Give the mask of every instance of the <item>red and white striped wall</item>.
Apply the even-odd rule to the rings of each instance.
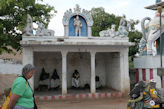
[[[85,94],[69,94],[65,95],[61,96],[63,95],[48,96],[35,96],[35,99],[38,100],[45,100],[43,101],[52,100],[72,100],[70,99],[74,100],[79,99],[77,100],[82,99],[96,99],[105,98],[116,97],[120,97],[127,96],[123,93],[119,92],[112,92],[110,93],[97,93],[93,94],[89,93]]]
[[[139,81],[144,80],[142,81],[147,81],[151,79],[154,79],[157,83],[157,87],[160,88],[161,88],[161,81],[160,76],[157,75],[157,69],[147,68],[143,69],[145,68],[138,68],[140,69],[136,69],[136,83]],[[163,83],[164,86],[164,78],[162,83]]]

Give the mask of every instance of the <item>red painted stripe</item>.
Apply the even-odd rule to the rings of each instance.
[[[51,100],[55,100],[55,96],[51,96]]]
[[[150,79],[154,79],[153,74],[153,69],[150,69]]]
[[[83,95],[81,94],[79,94],[79,98],[81,99]]]
[[[146,69],[142,69],[142,77],[143,81],[146,81]]]
[[[73,94],[72,97],[74,99],[76,99],[76,94]]]
[[[36,100],[40,100],[40,97],[36,97]]]
[[[102,96],[101,92],[100,94],[99,92],[98,97],[101,98]]]
[[[44,96],[44,100],[47,100],[49,98],[46,96]]]
[[[95,94],[92,94],[92,98],[95,98]]]
[[[66,95],[66,99],[69,99],[71,97],[68,95]]]
[[[139,71],[140,70],[136,69],[136,83],[140,82],[139,81]]]
[[[105,97],[108,97],[108,93],[105,93]]]
[[[119,92],[116,92],[115,95],[117,98],[119,96]]]
[[[58,96],[59,99],[62,99],[62,96]]]
[[[114,95],[111,91],[111,97],[115,96]]]
[[[86,98],[89,98],[89,94],[86,94]]]
[[[123,91],[121,94],[122,98],[124,95]]]

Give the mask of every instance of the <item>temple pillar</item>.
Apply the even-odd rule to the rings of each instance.
[[[65,25],[64,27],[65,31],[65,36],[68,37],[69,35],[69,25]]]
[[[92,31],[91,26],[88,26],[88,36],[89,38],[92,37]]]
[[[33,49],[32,48],[28,48],[24,47],[23,50],[23,68],[26,64],[30,64],[34,65],[33,59],[34,61],[33,56],[34,58],[33,53]],[[34,90],[34,76],[35,74],[30,78],[29,82],[32,89]]]
[[[92,52],[90,53],[91,55],[91,90],[90,88],[91,93],[95,93],[96,91],[95,78],[95,56],[96,52]]]
[[[69,35],[69,26],[68,25],[64,25],[64,36],[68,37]]]
[[[120,91],[123,92],[129,92],[130,86],[129,74],[129,70],[128,55],[128,50],[130,49],[127,48],[120,51],[120,81],[121,79],[120,84]]]
[[[61,52],[62,54],[62,95],[68,94],[67,93],[67,51],[63,51]]]

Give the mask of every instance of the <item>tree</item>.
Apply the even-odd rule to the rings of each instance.
[[[138,43],[139,45],[139,42],[142,37],[142,33],[137,30],[133,30],[135,31],[129,32],[129,36],[127,37],[129,37],[129,41],[132,42],[136,43],[135,44],[135,46],[131,46],[129,49],[129,67],[131,68],[135,67],[133,65],[133,58],[134,58],[136,53],[138,52],[139,48]]]
[[[105,12],[104,8],[100,7],[101,8],[92,8],[90,12],[92,16],[94,23],[92,27],[92,35],[95,36],[99,36],[99,32],[103,30],[107,30],[106,29],[111,27],[112,24],[116,24],[116,27],[117,29],[121,18],[120,16],[115,16],[114,14],[110,14],[106,12]]]
[[[92,8],[90,12],[92,16],[94,23],[92,29],[92,35],[95,36],[99,36],[99,32],[103,30],[106,30],[107,28],[111,28],[112,23],[113,24],[116,24],[116,31],[118,30],[119,24],[121,17],[122,16],[115,16],[114,14],[110,14],[106,12],[105,12],[104,8],[100,7],[101,8]],[[131,31],[129,33],[128,38],[129,36],[129,41],[131,42],[135,42],[135,46],[130,47],[129,52],[129,57],[130,67],[134,67],[133,66],[132,62],[135,55],[138,51],[138,45],[140,38],[141,40],[142,34],[142,33],[137,30],[136,30],[134,25],[140,23],[137,21],[135,21],[132,25]],[[124,17],[126,17],[125,14]]]
[[[50,19],[56,11],[55,11],[54,7],[47,5],[36,3],[36,1],[34,0],[0,0],[0,54],[3,52],[12,52],[12,48],[17,49],[15,50],[20,50],[21,47],[19,42],[22,38],[22,32],[21,32],[23,28],[26,24],[26,20],[27,14],[30,14],[32,16],[33,20],[33,22],[41,22],[45,24],[47,28],[49,21],[50,23]]]

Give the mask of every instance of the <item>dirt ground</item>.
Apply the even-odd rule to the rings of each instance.
[[[108,99],[91,100],[78,100],[70,101],[72,100],[68,101],[37,101],[37,103],[38,109],[126,109],[127,101],[129,99],[125,98],[110,98]],[[2,101],[0,99],[0,106],[2,105]]]
[[[94,100],[96,99],[92,100],[93,99],[87,100],[78,100],[70,101],[72,100],[68,101],[37,101],[38,108],[41,109],[126,109],[126,105],[127,105],[128,98],[107,98],[109,99],[104,99]]]

